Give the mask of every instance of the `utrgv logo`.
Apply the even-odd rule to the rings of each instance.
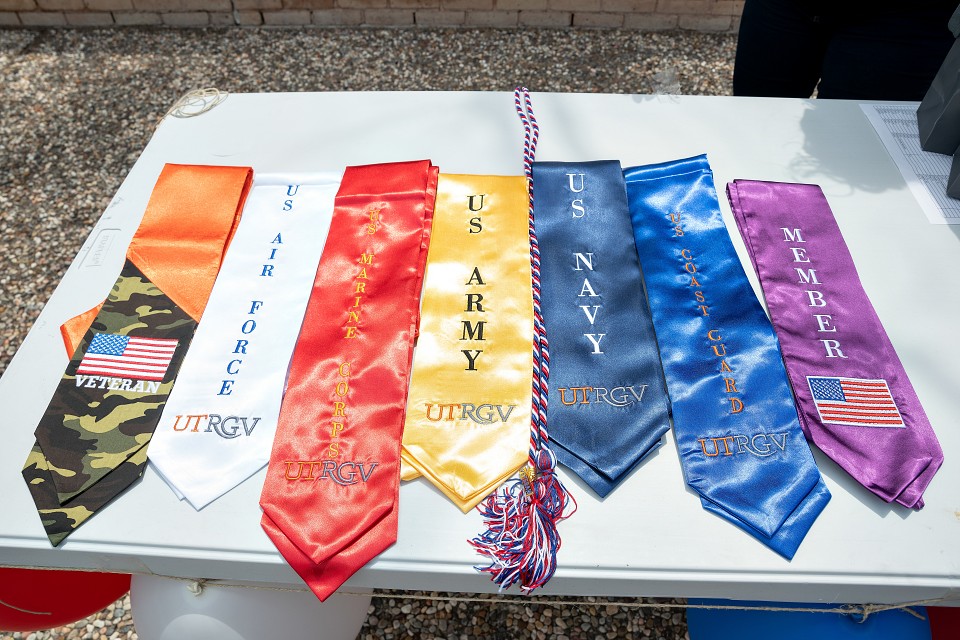
[[[703,454],[709,458],[721,456],[728,456],[746,453],[759,457],[768,457],[780,451],[785,452],[787,443],[788,431],[783,433],[767,434],[762,433],[751,436],[737,435],[714,438],[701,438],[696,441],[700,443]]]
[[[435,422],[443,420],[449,421],[460,420],[469,420],[476,424],[491,424],[495,422],[506,422],[517,405],[476,404],[470,403],[424,403],[426,420]]]
[[[342,486],[347,486],[355,484],[360,481],[366,483],[379,463],[375,462],[366,463],[370,468],[365,468],[363,463],[357,463],[349,461],[338,463],[334,460],[324,459],[325,460],[283,461],[286,466],[285,473],[286,480],[291,481],[297,480],[304,481],[317,481],[327,478]]]
[[[647,384],[635,386],[622,386],[611,388],[587,386],[577,387],[562,387],[558,388],[560,403],[567,406],[578,404],[585,405],[593,404],[602,402],[608,405],[616,407],[624,407],[636,403],[641,403]],[[570,397],[567,396],[570,391]]]
[[[172,427],[174,431],[183,432],[189,430],[193,432],[198,432],[202,419],[207,421],[204,433],[214,432],[221,437],[227,439],[232,439],[242,435],[250,436],[261,419],[260,417],[237,416],[228,416],[224,417],[218,414],[190,414],[186,415],[177,415]],[[184,420],[181,426],[181,419]]]

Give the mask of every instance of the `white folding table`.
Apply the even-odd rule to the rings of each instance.
[[[834,497],[789,562],[727,522],[703,510],[696,495],[684,485],[672,437],[604,501],[562,469],[561,476],[579,503],[579,512],[559,526],[563,542],[558,570],[543,594],[704,597],[807,602],[897,603],[933,599],[960,606],[960,332],[960,289],[951,280],[960,270],[960,226],[930,225],[858,105],[847,101],[584,94],[533,94],[541,132],[538,160],[618,159],[626,167],[707,153],[714,171],[722,209],[736,247],[756,288],[747,256],[722,193],[725,183],[737,178],[817,183],[823,188],[856,263],[861,280],[906,368],[944,449],[946,461],[925,495],[926,507],[918,513],[883,503],[817,451],[815,457]],[[250,165],[258,172],[339,170],[348,165],[429,158],[446,173],[521,174],[522,130],[509,92],[235,94],[202,116],[165,119],[104,213],[0,381],[5,442],[0,451],[0,486],[5,503],[0,525],[0,566],[68,567],[294,586],[302,585],[261,530],[258,502],[264,471],[198,513],[178,500],[150,468],[136,485],[75,532],[57,549],[50,548],[20,472],[38,422],[68,361],[58,330],[59,323],[102,300],[112,284],[163,163]],[[399,541],[347,583],[346,587],[491,592],[496,586],[472,568],[481,560],[465,542],[483,529],[478,513],[464,514],[422,479],[401,487]]]

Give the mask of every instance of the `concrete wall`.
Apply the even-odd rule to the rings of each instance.
[[[141,25],[181,27],[232,26],[360,26],[383,27],[547,27],[618,28],[648,31],[682,29],[710,32],[732,32],[738,29],[743,0],[0,0],[0,27],[42,28],[47,27],[95,27]]]

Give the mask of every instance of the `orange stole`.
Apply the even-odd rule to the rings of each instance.
[[[127,250],[127,258],[153,283],[194,320],[199,321],[223,259],[237,226],[252,179],[252,171],[245,167],[166,164],[160,174],[139,227]],[[102,303],[62,323],[61,333],[68,355],[72,356],[102,306]],[[172,235],[182,240],[179,249],[170,243]],[[224,244],[224,227],[228,227]]]

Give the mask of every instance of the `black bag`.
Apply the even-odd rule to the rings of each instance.
[[[921,147],[926,151],[953,155],[960,145],[960,40],[957,40],[948,53],[917,111],[917,117]]]
[[[953,156],[950,172],[947,180],[946,191],[947,196],[956,199],[960,199],[960,147]]]

